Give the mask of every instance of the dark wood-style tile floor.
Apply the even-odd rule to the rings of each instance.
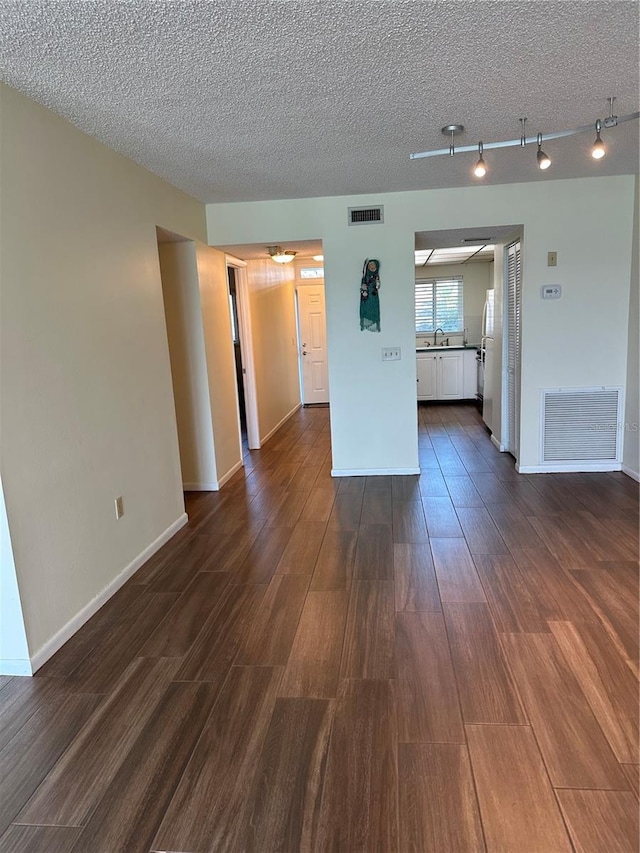
[[[638,485],[622,474],[517,475],[511,458],[495,450],[472,405],[419,407],[420,477],[331,478],[328,410],[301,410],[262,450],[246,454],[246,468],[219,493],[187,494],[189,521],[32,679],[0,677],[0,849],[5,853],[146,853],[150,851],[414,853],[560,853],[633,853],[638,850]]]

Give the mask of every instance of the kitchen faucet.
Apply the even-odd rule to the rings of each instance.
[[[439,327],[435,330],[434,335],[434,347],[436,346],[437,338],[437,333],[440,332],[444,335],[444,330],[441,328]]]

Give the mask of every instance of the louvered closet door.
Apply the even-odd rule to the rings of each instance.
[[[520,375],[521,294],[522,286],[521,257],[521,250],[520,241],[508,246],[507,253],[507,385],[508,427],[507,449],[517,460],[519,448]]]

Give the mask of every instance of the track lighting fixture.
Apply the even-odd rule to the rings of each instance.
[[[551,160],[547,154],[542,150],[542,133],[538,133],[537,138],[537,142],[538,148],[536,158],[537,156],[537,160],[538,166],[541,170],[546,170],[551,164]]]
[[[606,150],[600,136],[601,128],[602,124],[600,119],[598,119],[595,126],[596,132],[596,139],[591,150],[591,156],[595,159],[600,159],[605,156]]]
[[[527,118],[519,118],[521,131],[520,138],[500,141],[455,147],[455,137],[464,131],[464,126],[460,124],[450,124],[440,129],[443,135],[450,137],[449,147],[445,148],[410,154],[410,159],[419,159],[443,155],[479,151],[479,158],[473,170],[473,174],[477,177],[484,177],[488,169],[483,157],[483,149],[493,149],[519,146],[524,148],[527,144],[526,127]],[[621,116],[614,115],[613,108],[615,97],[609,97],[609,115],[596,121],[596,139],[591,149],[593,159],[599,159],[605,156],[606,148],[600,137],[601,128],[609,130],[624,122],[638,120],[640,116],[640,111]],[[542,142],[576,135],[582,133],[593,131],[593,123],[574,128],[543,134],[537,133],[537,165],[542,170],[546,170],[551,164],[551,159],[542,149]]]
[[[488,170],[485,162],[483,158],[483,144],[481,140],[478,144],[478,150],[479,158],[474,168],[474,175],[480,178],[485,176]]]
[[[280,264],[285,264],[293,261],[297,253],[293,251],[285,251],[279,246],[268,246],[267,249],[268,253],[273,261]]]

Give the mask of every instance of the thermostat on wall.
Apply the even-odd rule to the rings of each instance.
[[[561,285],[557,284],[552,284],[548,285],[543,285],[541,288],[541,299],[557,299],[561,298],[562,293],[562,289]]]

